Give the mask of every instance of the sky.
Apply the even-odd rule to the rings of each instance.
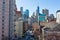
[[[38,5],[40,8],[40,13],[42,13],[42,9],[48,9],[49,10],[49,14],[54,14],[55,18],[56,16],[56,11],[60,9],[60,0],[16,0],[17,9],[20,10],[20,7],[23,7],[24,12],[26,9],[30,9],[29,10],[30,17],[33,13],[34,11],[35,13]]]

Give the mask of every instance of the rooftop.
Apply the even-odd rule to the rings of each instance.
[[[59,11],[58,9],[56,13],[60,12],[60,10]]]
[[[51,22],[47,24],[44,28],[44,30],[49,31],[60,31],[60,24],[59,24],[55,22]]]
[[[44,13],[40,14],[38,15],[40,16],[46,16],[46,14],[42,14]]]
[[[17,14],[21,14],[21,11],[16,11]]]

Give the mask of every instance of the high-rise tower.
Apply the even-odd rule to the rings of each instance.
[[[39,11],[39,6],[37,6],[36,13],[36,21],[38,24],[39,26],[39,15],[40,11],[39,13],[40,9]]]
[[[0,40],[8,40],[9,36],[12,37],[14,33],[14,21],[15,9],[15,0],[0,0]]]
[[[11,37],[14,37],[14,33],[15,27],[15,20],[16,8],[15,0],[9,0],[9,36],[10,40],[14,39]]]
[[[45,14],[47,15],[45,16],[49,16],[49,10],[47,9],[42,9],[42,13]]]

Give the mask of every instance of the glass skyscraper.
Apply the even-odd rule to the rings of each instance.
[[[29,15],[29,10],[27,9],[24,13],[23,18],[24,16],[24,21],[28,21]]]
[[[22,17],[23,17],[23,7],[20,7],[20,9]]]
[[[39,22],[39,17],[40,11],[39,13],[40,9],[39,11],[39,6],[37,6],[36,13],[36,22],[40,23]]]

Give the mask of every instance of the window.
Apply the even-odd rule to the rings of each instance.
[[[2,40],[4,40],[4,34],[2,34]]]
[[[1,21],[4,22],[4,20]]]
[[[2,14],[4,17],[5,7],[5,0],[3,0],[2,9]]]
[[[4,27],[1,28],[4,29]]]
[[[4,31],[1,32],[4,33]]]
[[[15,19],[14,21],[16,21]]]
[[[14,26],[16,26],[15,24]]]
[[[4,38],[4,34],[2,34],[2,38]]]
[[[15,29],[14,32],[16,31]]]
[[[15,40],[14,38],[13,40]]]
[[[14,16],[16,16],[15,14]]]
[[[4,25],[4,23],[1,24]]]
[[[5,4],[5,2],[2,3]]]
[[[4,40],[4,38],[1,39]]]
[[[1,17],[4,18],[4,16]]]

